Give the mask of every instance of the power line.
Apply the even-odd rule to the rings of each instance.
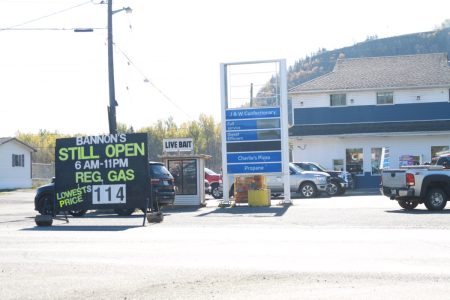
[[[55,28],[47,27],[49,28],[42,27],[44,28],[0,28],[0,30],[17,31],[81,31],[85,31],[104,30],[107,28],[105,27],[99,27],[79,28]]]
[[[87,1],[68,8],[66,8],[49,14],[33,19],[14,25],[4,28],[0,28],[0,31],[12,30],[18,27],[35,22],[46,18],[60,14],[65,12],[82,6],[93,2],[91,1]]]
[[[189,119],[193,120],[195,119],[191,116],[180,107],[168,96],[159,88],[155,85],[153,81],[148,78],[132,61],[127,54],[125,54],[123,50],[115,44],[116,45],[114,45],[125,58],[129,64],[133,66],[140,74],[144,79],[144,82],[149,84],[156,90],[167,100],[171,103],[188,117]]]

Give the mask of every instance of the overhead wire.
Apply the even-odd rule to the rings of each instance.
[[[75,9],[88,4],[93,3],[93,1],[89,0],[76,5],[53,12],[36,18],[3,28],[0,28],[0,31],[10,31],[14,30],[21,31],[43,31],[47,30],[52,31],[62,31],[75,30],[80,28],[59,28],[55,27],[33,28],[17,28],[28,24],[36,22],[40,20],[64,13],[73,9]],[[189,119],[193,120],[192,116],[191,116],[186,112],[174,101],[165,93],[150,79],[137,66],[123,50],[114,43],[114,47],[118,49],[120,53],[124,56],[128,63],[130,65],[134,67],[144,79],[144,83],[148,83],[168,101],[173,105],[180,111],[186,115]],[[99,28],[88,28],[91,29],[106,29],[101,27]],[[102,1],[97,4],[102,4],[105,2]],[[129,25],[130,29],[132,29],[131,23]],[[129,88],[127,85],[127,91]]]
[[[57,15],[68,11],[85,5],[93,2],[90,0],[64,9],[56,11],[57,12],[50,13],[46,15],[36,18],[30,20],[14,25],[4,28],[0,28],[0,31],[13,30],[17,30],[16,27],[18,27],[32,23],[43,19]],[[69,30],[67,29],[60,29],[63,30]]]
[[[38,27],[36,28],[0,28],[0,31],[6,31],[4,30],[13,31],[68,31],[83,30],[83,28],[75,27],[71,28],[67,28],[47,27]],[[104,30],[108,29],[105,27],[88,27],[90,28],[86,28],[86,30],[100,30],[100,29]]]
[[[122,49],[115,44],[114,45],[125,58],[129,64],[130,65],[134,67],[140,75],[144,78],[144,83],[148,83],[166,99],[180,111],[186,115],[189,119],[194,120],[194,118],[187,113],[166,94],[158,87],[156,85],[153,81],[146,76],[143,72],[130,58]]]

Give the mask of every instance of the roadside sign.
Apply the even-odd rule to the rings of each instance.
[[[57,139],[55,154],[55,203],[57,211],[122,208],[145,208],[149,186],[147,135],[142,133],[135,134],[118,134]]]
[[[193,139],[191,138],[177,138],[175,139],[163,139],[163,152],[182,152],[189,151],[189,152],[193,151]]]
[[[282,156],[281,131],[280,126],[281,122],[280,118],[281,116],[279,107],[262,108],[229,109],[225,111],[226,122],[225,129],[226,133],[227,171],[228,174],[276,173],[282,172]],[[270,163],[265,162],[261,164],[258,158],[270,157]]]
[[[286,60],[268,60],[264,61],[238,62],[221,64],[221,96],[222,118],[222,151],[223,173],[223,190],[229,190],[230,184],[228,175],[247,175],[252,176],[257,174],[283,175],[284,196],[284,203],[290,203],[289,168],[288,104],[287,95]],[[229,198],[228,193],[224,193],[224,203],[228,202]]]

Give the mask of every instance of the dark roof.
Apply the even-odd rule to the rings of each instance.
[[[387,133],[423,132],[431,132],[450,131],[450,120],[445,120],[441,121],[425,121],[403,122],[364,123],[348,124],[336,124],[314,125],[296,125],[290,128],[289,133],[290,136],[315,136],[338,135],[361,134],[370,134],[374,133],[378,134]]]
[[[0,144],[1,144],[5,143],[11,139],[13,138],[5,137],[0,137]]]
[[[11,141],[14,141],[23,145],[26,147],[30,148],[33,152],[36,152],[37,150],[31,146],[13,137],[0,137],[0,145],[5,144]]]
[[[433,54],[427,54],[396,56],[375,57],[347,59],[338,59],[332,72],[316,78],[312,80],[299,85],[291,89],[289,93],[297,93],[317,91],[353,90],[370,89],[379,89],[446,86],[450,86],[450,68],[448,65],[448,59],[446,53],[435,53]]]

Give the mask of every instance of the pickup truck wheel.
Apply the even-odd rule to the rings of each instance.
[[[302,197],[307,198],[311,198],[316,197],[317,193],[317,189],[316,187],[313,183],[307,182],[302,184],[301,183],[299,190]]]
[[[417,207],[419,203],[416,201],[415,201],[408,199],[399,199],[398,202],[399,205],[403,208],[407,210],[411,210]]]
[[[447,201],[447,196],[443,190],[439,188],[431,188],[428,192],[426,196],[425,203],[424,203],[428,210],[438,211],[439,210],[443,210],[446,205]]]

